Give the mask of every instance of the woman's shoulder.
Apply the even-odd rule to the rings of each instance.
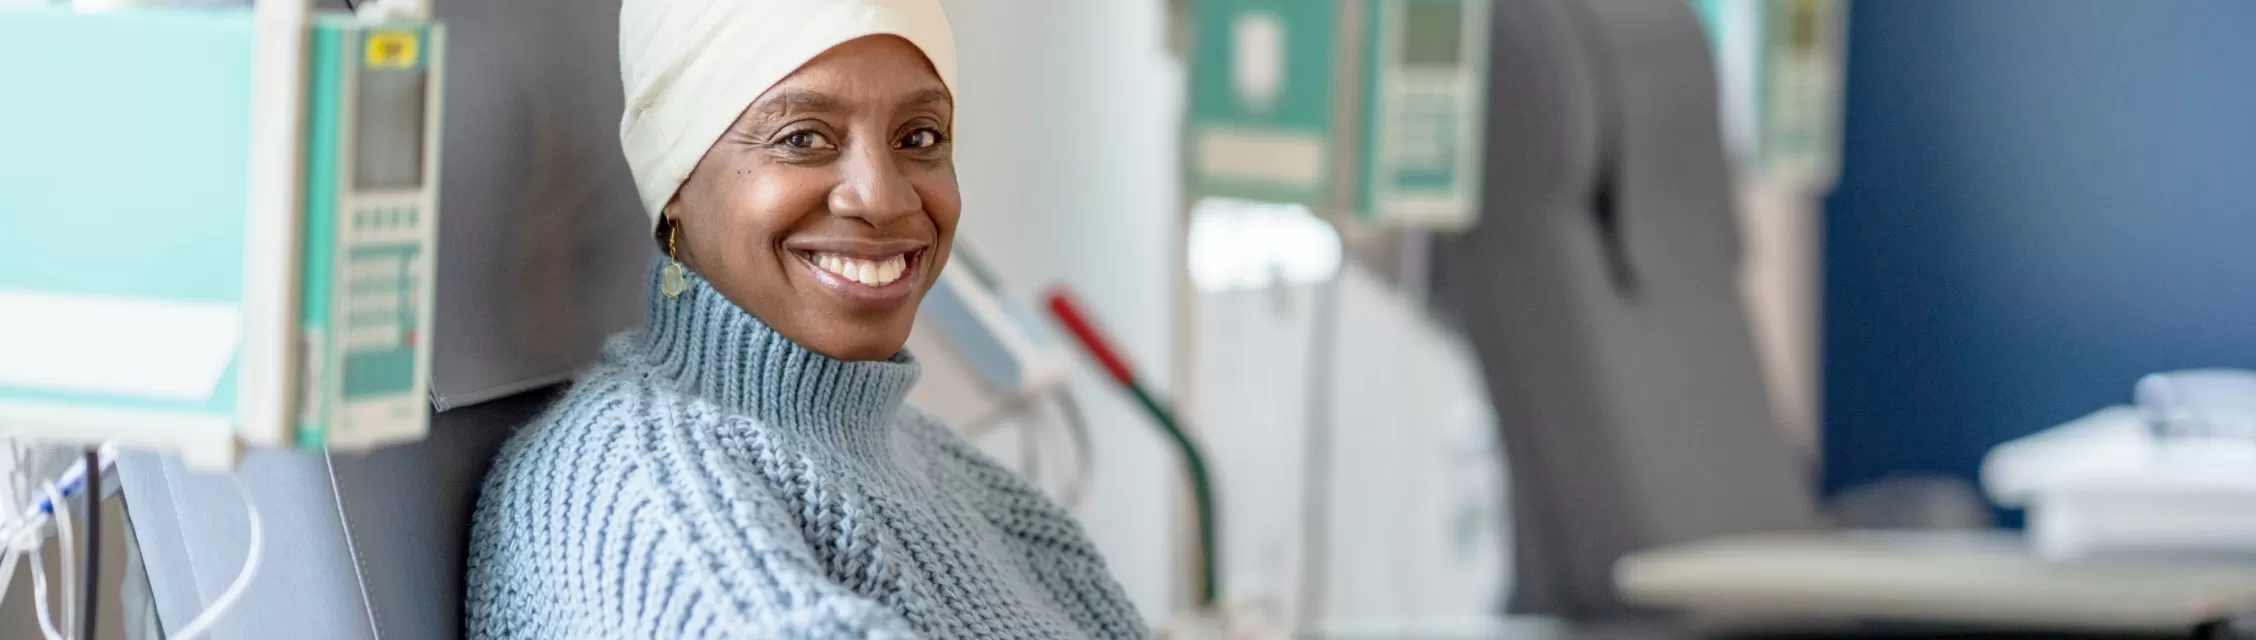
[[[928,454],[923,458],[933,473],[942,475],[949,484],[964,492],[966,497],[976,500],[992,508],[1022,514],[1069,520],[1070,516],[1041,489],[961,435],[956,429],[934,416],[913,408],[904,408],[901,417],[903,426]]]
[[[468,611],[473,624],[535,635],[583,635],[591,629],[633,634],[606,626],[620,621],[609,617],[628,608],[618,592],[584,580],[585,576],[652,570],[657,559],[677,557],[662,522],[668,505],[649,478],[665,474],[656,467],[652,434],[664,428],[674,400],[658,386],[626,370],[600,365],[577,379],[549,408],[510,438],[487,471],[473,516],[467,565]],[[629,555],[644,559],[639,566],[624,562]]]
[[[504,492],[526,487],[550,487],[578,492],[623,490],[629,477],[644,465],[650,432],[661,427],[676,412],[668,409],[675,401],[645,379],[620,367],[600,366],[577,378],[555,402],[511,437],[498,454],[486,477],[486,493]]]

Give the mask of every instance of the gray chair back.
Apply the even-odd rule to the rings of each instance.
[[[1771,413],[1738,284],[1741,261],[1730,177],[1721,140],[1715,72],[1702,27],[1687,3],[1644,0],[1515,0],[1496,3],[1483,220],[1467,233],[1438,239],[1432,252],[1432,302],[1465,333],[1478,353],[1503,434],[1512,483],[1516,582],[1511,610],[1586,619],[1631,613],[1613,593],[1614,560],[1636,549],[1729,533],[1813,527],[1819,522],[1808,471]]]
[[[476,489],[495,451],[514,428],[533,418],[552,394],[537,391],[437,415],[429,439],[364,455],[328,455],[317,452],[259,451],[248,454],[237,472],[252,491],[263,528],[261,563],[248,589],[207,637],[224,640],[272,638],[379,639],[444,639],[460,637],[463,566]],[[119,476],[148,583],[146,587],[165,629],[176,629],[211,605],[235,578],[249,551],[248,519],[232,478],[188,472],[173,457],[139,452],[122,457]]]

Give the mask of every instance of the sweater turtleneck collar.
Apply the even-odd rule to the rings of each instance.
[[[900,411],[921,367],[905,349],[884,361],[842,361],[810,351],[788,339],[727,299],[699,274],[688,272],[688,289],[672,300],[660,293],[659,269],[652,269],[649,321],[641,336],[641,345],[658,374],[678,382],[685,389],[729,412],[747,415],[771,426],[816,437],[833,436],[852,441],[868,437],[887,427]]]

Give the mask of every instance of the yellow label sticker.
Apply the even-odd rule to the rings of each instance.
[[[404,31],[380,31],[370,33],[366,39],[365,62],[369,68],[407,68],[415,65],[419,55],[419,41],[416,33]]]

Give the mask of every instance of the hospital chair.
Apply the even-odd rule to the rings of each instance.
[[[1740,290],[1741,251],[1720,128],[1715,70],[1701,26],[1688,3],[1641,0],[1519,0],[1495,3],[1484,209],[1477,228],[1436,240],[1431,259],[1431,302],[1466,335],[1478,354],[1501,427],[1513,493],[1514,611],[1589,620],[1636,614],[1614,591],[1614,562],[1631,551],[1734,533],[1812,529],[1821,521],[1808,466],[1771,415]]]
[[[479,482],[502,440],[537,414],[572,373],[592,360],[605,336],[641,322],[652,248],[614,132],[622,98],[614,81],[618,4],[601,0],[467,0],[434,4],[451,31],[442,190],[441,258],[433,388],[434,419],[427,440],[359,455],[293,451],[251,451],[239,469],[263,516],[262,558],[255,580],[208,636],[217,640],[320,639],[446,639],[460,636],[463,569],[469,521]],[[139,453],[120,460],[120,483],[147,577],[145,588],[166,628],[176,628],[212,604],[237,574],[251,543],[242,503],[226,477],[189,475],[172,457]]]

